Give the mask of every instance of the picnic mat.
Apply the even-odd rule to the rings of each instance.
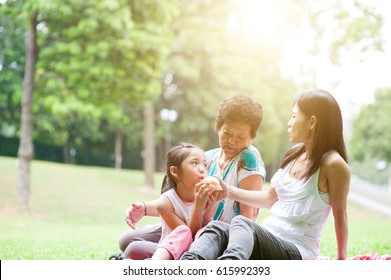
[[[380,255],[377,253],[367,253],[369,254],[359,255],[358,255],[346,258],[348,260],[391,260],[391,255]],[[333,258],[325,256],[320,256],[316,259],[321,260],[333,260],[336,258]]]

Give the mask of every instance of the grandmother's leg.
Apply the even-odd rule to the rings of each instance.
[[[181,260],[214,260],[221,255],[226,247],[228,242],[229,228],[229,224],[219,221],[213,221],[209,223],[201,234],[199,238],[194,241],[189,250],[182,255]]]

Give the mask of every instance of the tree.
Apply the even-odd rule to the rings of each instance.
[[[391,135],[388,130],[391,126],[391,88],[384,88],[376,90],[374,103],[364,106],[354,121],[353,120],[352,135],[350,141],[352,154],[355,159],[361,161],[367,158],[373,158],[386,161],[390,167],[389,188],[391,192]]]
[[[18,193],[19,207],[23,212],[29,209],[30,176],[30,167],[33,156],[33,143],[32,138],[33,126],[32,103],[34,86],[35,68],[38,52],[36,37],[37,19],[38,13],[34,11],[29,14],[28,19],[29,27],[27,45],[25,71],[23,85],[23,95],[21,113],[21,119],[20,142],[18,153],[19,163],[19,172]]]
[[[67,117],[63,119],[66,126],[57,135],[58,140],[66,130],[65,145],[71,146],[83,132],[88,133],[83,127],[85,121],[94,122],[100,118],[100,110],[93,110],[97,113],[88,115],[88,110],[82,110],[102,103],[115,104],[119,101],[141,103],[145,100],[151,100],[160,93],[159,70],[163,55],[166,51],[167,40],[165,24],[170,18],[170,6],[168,1],[145,1],[141,2],[121,0],[115,1],[78,1],[70,0],[59,3],[55,1],[37,0],[23,1],[11,0],[0,5],[7,8],[13,16],[17,16],[28,21],[28,42],[25,68],[19,152],[20,172],[19,197],[21,208],[28,209],[30,164],[33,154],[33,107],[39,111],[41,106],[45,106],[40,112],[58,109]],[[33,102],[33,93],[35,91],[38,102]],[[57,117],[57,124],[62,124]],[[88,130],[92,127],[87,125]]]
[[[97,107],[111,108],[109,113],[102,115],[101,120],[112,125],[107,127],[109,133],[115,137],[115,151],[116,167],[120,166],[121,157],[120,153],[126,134],[131,135],[126,125],[132,124],[124,118],[131,117],[124,108],[138,106],[145,101],[154,100],[161,91],[159,78],[164,56],[168,51],[167,46],[169,42],[167,23],[170,19],[171,7],[167,1],[122,1],[107,1],[89,2],[71,1],[66,5],[62,5],[56,15],[48,18],[45,22],[47,29],[46,42],[53,42],[42,51],[39,65],[41,69],[40,84],[44,86],[41,90],[42,99],[51,98],[53,94],[62,95],[61,102],[66,103],[68,98],[73,96],[80,101],[93,104]],[[114,109],[118,110],[116,114],[112,113]]]
[[[17,17],[12,16],[8,13],[1,13],[0,22],[0,78],[0,133],[3,132],[3,135],[10,136],[16,136],[16,134],[19,130],[20,122],[20,109],[25,59],[26,50],[25,39],[25,26],[21,20]],[[1,9],[5,7],[0,7]]]

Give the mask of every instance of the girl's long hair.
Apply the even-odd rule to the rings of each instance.
[[[340,108],[334,97],[326,91],[320,89],[316,90],[308,91],[296,96],[295,103],[304,114],[308,116],[316,116],[317,122],[311,144],[312,150],[308,151],[310,156],[310,162],[301,178],[307,180],[320,168],[324,154],[331,150],[336,150],[347,163],[348,161],[343,135],[343,123]],[[303,144],[299,144],[290,149],[284,156],[280,164],[280,168],[284,168],[286,166],[292,161],[296,159],[307,150]]]

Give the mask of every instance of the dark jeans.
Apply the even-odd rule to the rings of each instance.
[[[275,236],[255,222],[243,216],[240,215],[233,218],[230,224],[218,221],[211,221],[199,238],[193,243],[188,252],[182,255],[181,260],[211,260],[215,259],[252,260],[301,260],[302,258],[297,248],[291,242],[283,240]]]

